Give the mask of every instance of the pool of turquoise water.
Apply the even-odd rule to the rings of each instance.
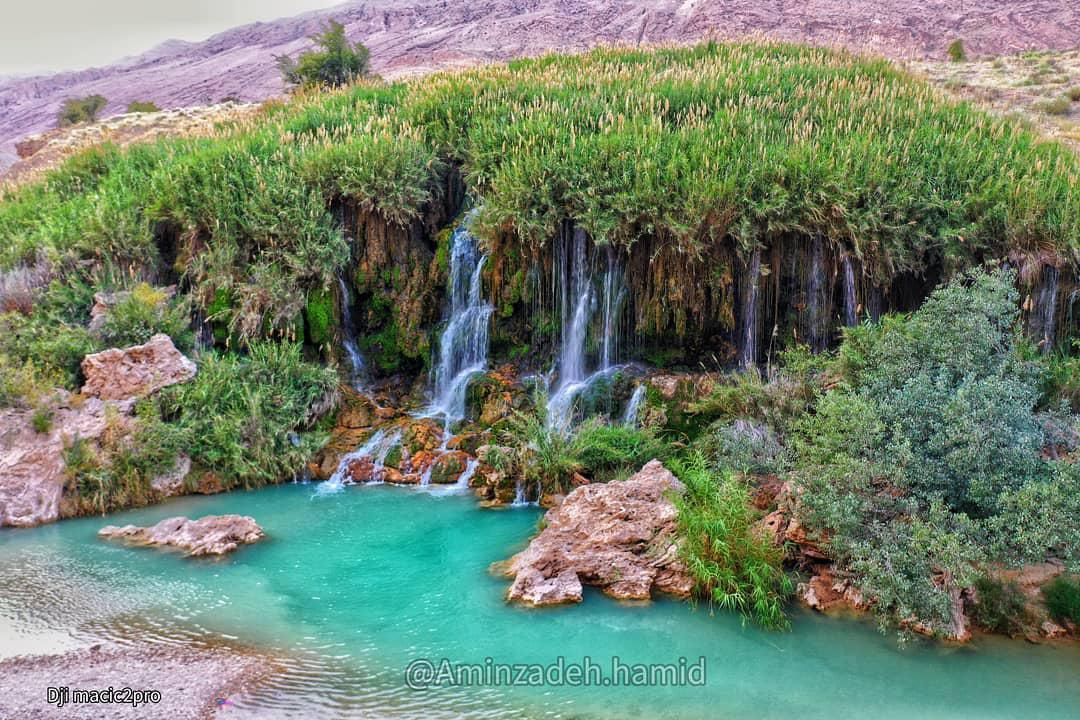
[[[920,641],[902,648],[868,622],[830,618],[795,610],[790,632],[769,632],[742,624],[737,617],[670,599],[622,604],[590,591],[581,605],[539,610],[507,605],[502,598],[508,581],[490,572],[490,565],[524,547],[541,517],[538,509],[483,510],[467,495],[439,494],[385,486],[351,487],[336,495],[317,496],[314,485],[292,484],[244,493],[178,499],[164,505],[100,518],[85,518],[29,530],[0,530],[0,656],[60,650],[96,642],[204,643],[221,639],[265,648],[283,657],[284,674],[232,701],[231,717],[738,718],[1080,718],[1080,651],[1072,647],[1038,646],[987,637],[959,649]],[[456,663],[553,663],[561,656],[565,663],[595,662],[608,673],[613,657],[625,664],[705,661],[705,686],[654,687],[448,687],[411,690],[404,683],[405,666],[419,658]],[[250,514],[264,527],[269,538],[220,560],[186,558],[177,553],[102,541],[94,535],[103,524],[146,524],[175,515],[194,517],[224,513]]]

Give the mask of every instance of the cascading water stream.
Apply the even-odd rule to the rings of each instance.
[[[739,350],[740,356],[740,367],[747,368],[753,367],[757,361],[758,330],[759,280],[761,272],[761,249],[755,249],[751,256],[747,270],[747,277],[742,308],[741,341]]]
[[[562,300],[563,320],[558,367],[558,383],[550,394],[547,407],[547,419],[549,427],[562,431],[567,430],[572,422],[575,402],[579,395],[597,381],[611,376],[621,367],[613,364],[618,348],[618,326],[626,293],[621,270],[615,250],[608,245],[606,267],[600,283],[602,295],[599,309],[602,309],[599,366],[593,373],[586,372],[588,333],[595,307],[593,278],[589,268],[587,252],[587,234],[576,228],[558,247],[557,268],[562,275]]]
[[[315,495],[320,496],[332,494],[342,491],[347,484],[351,484],[348,475],[350,466],[353,462],[367,458],[371,458],[373,463],[372,482],[378,482],[380,473],[383,469],[386,458],[391,450],[400,443],[401,437],[400,429],[388,434],[385,430],[380,429],[375,432],[365,443],[355,450],[343,456],[339,461],[338,466],[333,475],[317,488]]]
[[[632,427],[636,426],[641,403],[643,402],[646,394],[646,386],[640,383],[634,390],[627,403],[622,420],[624,426]]]
[[[1038,342],[1043,353],[1048,353],[1053,348],[1055,336],[1055,314],[1059,289],[1059,268],[1047,264],[1043,269],[1038,289],[1035,298],[1035,305],[1032,309],[1032,317],[1028,324],[1033,338]]]
[[[858,322],[857,311],[858,307],[853,265],[850,256],[845,254],[842,259],[842,265],[844,280],[844,324],[849,327],[855,326]]]
[[[820,352],[825,349],[827,341],[824,325],[826,320],[825,307],[826,302],[825,293],[825,274],[823,241],[819,238],[815,238],[811,244],[810,262],[808,267],[806,307],[807,319],[807,332],[806,341],[813,352]]]
[[[465,417],[466,390],[473,376],[486,370],[489,341],[489,327],[493,306],[482,298],[482,272],[486,257],[480,251],[477,241],[468,228],[472,212],[454,232],[451,242],[449,289],[450,303],[448,323],[441,336],[439,357],[434,372],[433,400],[425,412],[428,417],[444,417],[448,434],[451,424]]]
[[[363,357],[359,350],[352,319],[350,294],[345,278],[339,275],[338,280],[340,295],[340,305],[342,333],[342,345],[350,366],[350,384],[357,390],[362,389],[364,376],[366,368]]]

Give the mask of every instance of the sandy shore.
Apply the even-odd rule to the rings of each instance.
[[[171,720],[199,720],[216,717],[220,698],[227,699],[278,671],[272,659],[246,649],[224,646],[201,647],[183,646],[138,645],[133,647],[99,646],[58,655],[20,656],[0,662],[0,716],[5,720],[32,720],[58,718],[105,720],[133,718]],[[143,692],[143,703],[136,707],[128,700],[109,704],[75,703],[75,690],[107,690],[110,686],[118,691],[125,688]],[[70,687],[66,703],[61,707],[48,701],[50,688]],[[149,702],[147,690],[161,693],[158,702]]]

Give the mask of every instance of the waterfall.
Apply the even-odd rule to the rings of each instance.
[[[338,280],[340,295],[340,305],[343,345],[350,367],[350,384],[357,390],[362,390],[362,381],[365,371],[365,364],[358,347],[351,311],[351,302],[348,286],[343,276],[339,275]]]
[[[812,240],[810,264],[808,272],[806,297],[807,329],[806,341],[813,352],[820,352],[825,349],[827,340],[823,325],[826,318],[825,309],[826,300],[825,295],[825,275],[823,242],[819,237]]]
[[[475,473],[475,472],[480,461],[474,458],[470,458],[467,462],[466,467],[460,476],[457,482],[457,487],[464,489],[468,489],[471,479]]]
[[[1043,267],[1040,281],[1035,298],[1035,304],[1031,311],[1029,322],[1029,332],[1033,340],[1037,341],[1043,353],[1049,353],[1053,346],[1055,337],[1055,314],[1059,289],[1059,269],[1051,264]]]
[[[549,398],[547,409],[549,427],[565,431],[570,426],[577,397],[599,379],[610,377],[620,367],[613,364],[618,350],[618,331],[622,308],[626,295],[622,271],[615,249],[609,246],[607,250],[607,263],[600,283],[601,289],[600,308],[602,312],[599,363],[599,367],[591,373],[587,373],[587,340],[594,309],[594,285],[589,266],[587,248],[588,238],[584,232],[577,228],[565,235],[557,248],[556,268],[561,280],[562,331],[558,367],[558,382]]]
[[[842,259],[843,272],[844,278],[844,324],[849,327],[854,326],[858,323],[857,312],[857,300],[853,266],[849,255],[845,254]]]
[[[516,482],[515,493],[515,498],[511,505],[513,507],[521,507],[526,506],[529,504],[527,500],[525,485],[521,477],[519,477]]]
[[[383,429],[379,429],[360,447],[342,457],[333,475],[316,490],[316,497],[341,492],[346,484],[351,484],[351,480],[347,478],[350,464],[360,459],[371,458],[373,462],[372,482],[379,482],[379,475],[384,466],[385,460],[391,450],[400,443],[401,435],[400,429],[388,435]]]
[[[753,367],[757,360],[758,350],[757,346],[759,281],[761,269],[761,249],[755,249],[751,256],[747,272],[742,311],[741,341],[739,351],[740,355],[739,362],[742,367],[747,368]]]
[[[425,413],[429,416],[443,416],[448,427],[465,416],[466,391],[472,376],[486,370],[489,341],[489,325],[493,307],[482,299],[482,270],[487,257],[480,252],[477,241],[468,228],[473,213],[470,213],[454,232],[451,241],[449,289],[450,303],[448,323],[441,336],[438,361],[434,370],[434,386],[432,402]]]
[[[645,397],[647,387],[643,384],[638,384],[635,388],[627,404],[622,420],[624,425],[630,427],[636,426],[640,406]]]

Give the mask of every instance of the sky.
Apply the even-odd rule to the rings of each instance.
[[[343,0],[0,0],[0,75],[26,75],[62,70],[74,70],[108,64],[127,56],[136,55],[168,39],[201,40],[234,26],[261,20],[271,20],[340,4]]]

